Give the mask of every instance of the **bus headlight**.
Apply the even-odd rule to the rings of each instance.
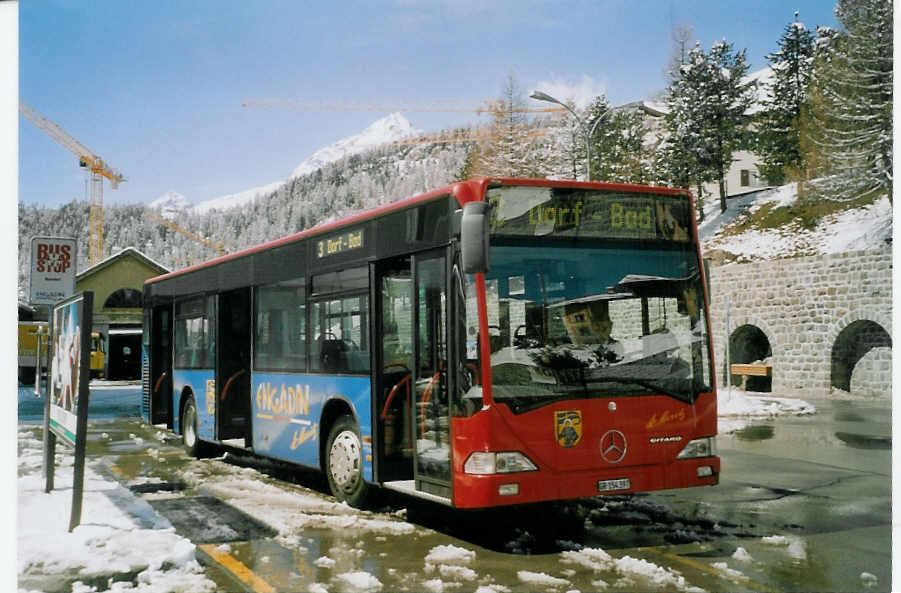
[[[538,467],[521,452],[474,452],[469,456],[464,464],[464,471],[468,474],[478,474],[482,475],[491,474],[537,471]]]
[[[715,437],[705,437],[690,441],[677,456],[677,459],[685,459],[706,457],[710,457],[716,455],[715,446]]]

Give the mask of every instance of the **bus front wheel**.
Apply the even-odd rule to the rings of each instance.
[[[362,443],[356,423],[350,416],[344,415],[337,419],[330,430],[325,450],[325,469],[328,482],[331,492],[337,499],[355,507],[363,506],[367,492],[367,487],[363,478],[363,458]]]

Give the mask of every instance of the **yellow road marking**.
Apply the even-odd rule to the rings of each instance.
[[[266,581],[257,575],[243,563],[228,553],[223,551],[217,550],[217,546],[212,544],[200,544],[198,547],[233,574],[240,580],[251,588],[255,593],[275,593],[276,590]]]
[[[709,564],[673,553],[662,551],[655,547],[641,547],[636,550],[653,553],[686,565],[700,571],[721,579],[728,579],[728,576]],[[746,577],[741,583],[747,585],[754,590],[769,593],[775,593],[776,590],[754,581]]]

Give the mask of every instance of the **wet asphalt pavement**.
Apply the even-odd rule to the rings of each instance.
[[[723,468],[720,486],[465,513],[383,492],[371,510],[361,512],[333,502],[319,474],[230,451],[211,459],[194,460],[183,454],[178,437],[162,429],[144,425],[136,416],[137,388],[91,398],[105,411],[92,415],[87,446],[90,466],[127,486],[133,496],[170,521],[179,533],[195,542],[199,558],[222,590],[307,591],[322,586],[329,591],[538,591],[675,591],[891,591],[891,411],[888,402],[815,402],[817,415],[759,420],[717,439]],[[441,560],[435,550],[464,550],[455,557]],[[23,408],[20,402],[20,422],[34,421]]]

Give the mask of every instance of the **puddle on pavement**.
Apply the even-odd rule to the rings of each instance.
[[[845,432],[836,432],[835,436],[849,447],[860,449],[875,449],[890,450],[892,447],[892,438],[888,436],[869,435]]]
[[[216,543],[267,538],[276,535],[277,531],[236,508],[216,498],[207,496],[156,499],[147,501],[155,511],[170,521],[180,535],[196,543]]]
[[[775,434],[775,427],[771,425],[751,425],[730,433],[740,440],[747,441],[762,441],[772,439]]]

